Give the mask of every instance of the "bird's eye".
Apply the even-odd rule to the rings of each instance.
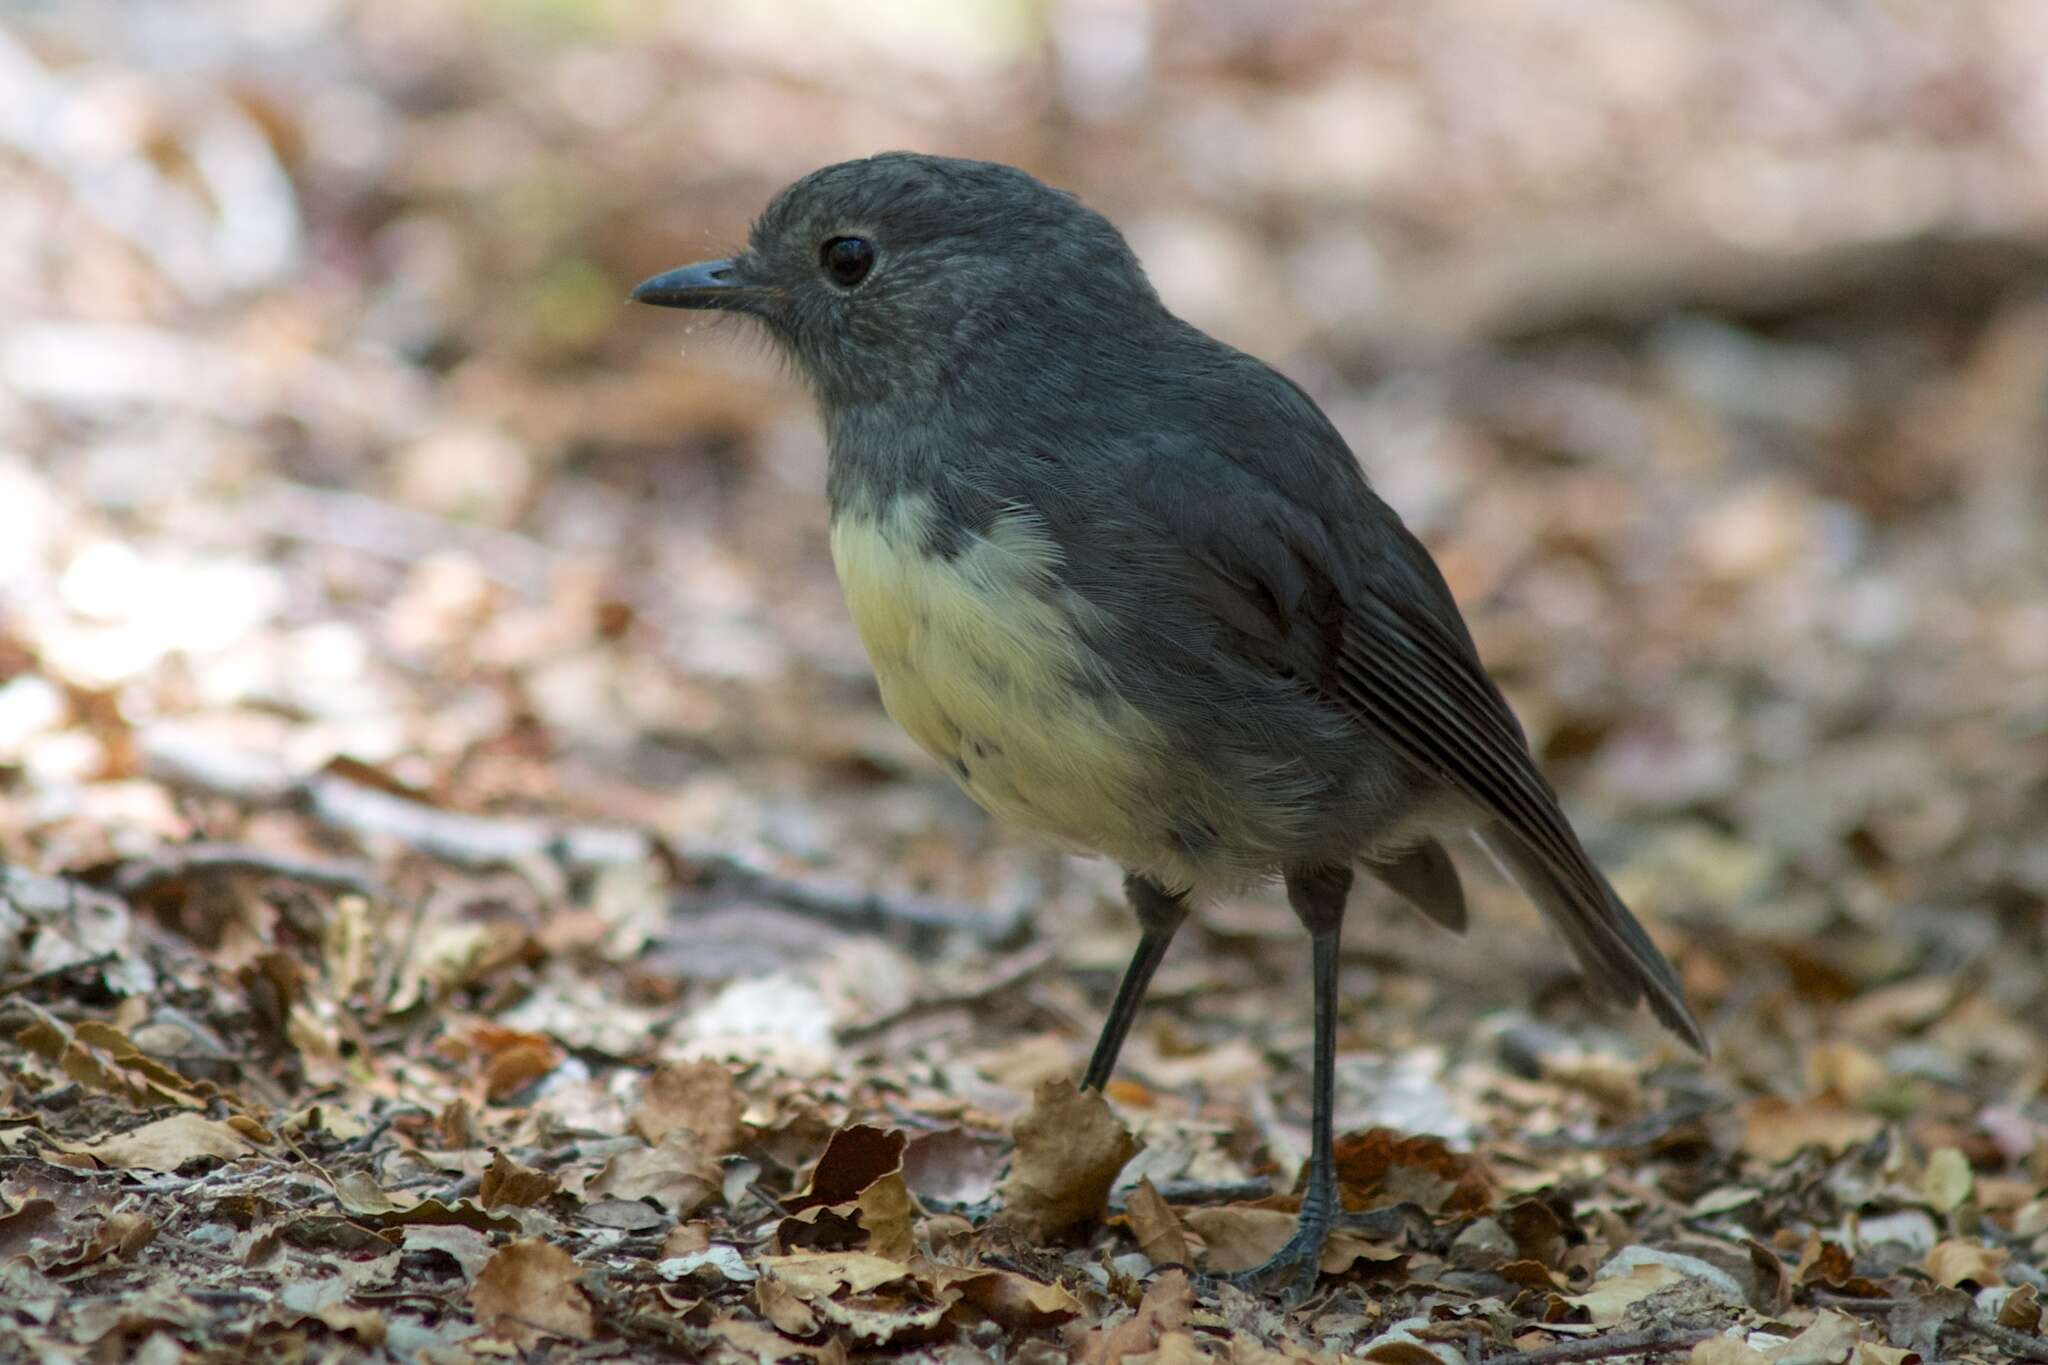
[[[862,238],[841,236],[826,241],[821,250],[821,265],[828,275],[841,286],[851,287],[860,283],[867,275],[874,264],[875,254],[872,245]]]

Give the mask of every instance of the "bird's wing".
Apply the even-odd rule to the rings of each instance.
[[[1205,483],[1184,462],[1176,473],[1141,481],[1140,496],[1184,556],[1185,582],[1218,627],[1219,637],[1249,660],[1297,679],[1365,725],[1418,767],[1463,795],[1490,819],[1482,834],[1569,943],[1596,990],[1623,1005],[1647,996],[1655,1016],[1702,1052],[1705,1040],[1666,961],[1587,856],[1540,771],[1506,702],[1479,662],[1447,588],[1428,553],[1356,474],[1327,489],[1332,501],[1312,510],[1233,463],[1214,468],[1213,497],[1187,496]],[[1146,490],[1173,490],[1167,498],[1145,497]]]

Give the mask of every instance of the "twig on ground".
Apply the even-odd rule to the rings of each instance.
[[[906,931],[914,938],[966,933],[996,947],[1015,946],[1029,931],[1022,913],[998,919],[931,899],[840,888],[792,878],[729,852],[666,848],[655,836],[631,827],[562,824],[532,817],[479,815],[441,809],[327,771],[301,775],[267,754],[226,748],[166,725],[144,730],[140,741],[146,769],[161,781],[249,805],[297,805],[323,826],[363,840],[388,839],[418,853],[471,869],[556,864],[578,872],[619,865],[670,852],[674,863],[724,894],[756,897],[803,915],[862,932]]]
[[[1484,1365],[1573,1365],[1577,1362],[1594,1361],[1626,1354],[1651,1354],[1688,1349],[1720,1334],[1718,1330],[1705,1328],[1665,1328],[1635,1333],[1615,1334],[1559,1343],[1550,1346],[1486,1357]]]
[[[1170,1204],[1201,1204],[1246,1201],[1267,1198],[1272,1192],[1271,1182],[1263,1178],[1250,1178],[1245,1180],[1208,1182],[1198,1181],[1169,1181],[1156,1186],[1161,1199]],[[1112,1200],[1112,1207],[1121,1210],[1123,1200]]]
[[[0,996],[16,993],[82,973],[87,973],[112,964],[117,960],[117,953],[104,952],[39,971],[0,980]]]
[[[918,896],[884,896],[880,893],[799,880],[762,868],[732,853],[677,850],[679,860],[701,870],[736,894],[757,896],[796,913],[826,921],[838,927],[868,933],[906,930],[914,937],[966,933],[993,947],[1014,947],[1029,935],[1028,917],[1020,913],[994,919],[965,908]]]
[[[130,901],[167,886],[212,875],[245,873],[279,878],[325,889],[357,893],[373,900],[384,899],[383,889],[369,869],[358,864],[305,859],[246,845],[204,841],[162,847],[145,856],[122,861],[102,881],[106,889]]]
[[[838,1030],[837,1037],[842,1044],[860,1042],[880,1035],[908,1020],[938,1012],[980,1004],[1027,983],[1058,957],[1052,945],[1044,945],[1012,962],[1006,971],[970,989],[937,994],[913,1000],[872,1020],[855,1023]]]

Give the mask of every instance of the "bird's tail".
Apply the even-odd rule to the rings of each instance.
[[[1597,868],[1575,847],[1576,863],[1565,876],[1507,825],[1494,823],[1478,834],[1481,842],[1566,940],[1594,992],[1624,1008],[1646,998],[1653,1015],[1702,1055],[1709,1051],[1705,1035],[1686,1003],[1673,969]]]

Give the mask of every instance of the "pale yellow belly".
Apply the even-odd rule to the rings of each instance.
[[[1087,687],[1101,670],[1073,623],[1090,605],[1057,585],[1058,550],[1039,524],[1022,512],[1003,518],[956,556],[944,559],[923,552],[931,506],[920,498],[902,498],[881,511],[843,510],[832,527],[831,550],[851,613],[876,671],[885,708],[989,812],[1085,849],[1106,852],[1136,866],[1151,861],[1159,836],[1152,827],[1162,752],[1153,723],[1104,687]]]

